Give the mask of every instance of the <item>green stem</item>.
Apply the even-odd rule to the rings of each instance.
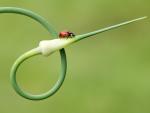
[[[37,21],[38,22],[51,33],[52,37],[57,38],[58,36],[57,32],[52,28],[52,27],[44,18],[37,14],[29,10],[15,7],[0,7],[0,13],[12,13],[24,15],[29,17]]]
[[[65,78],[66,74],[67,67],[67,63],[66,54],[64,49],[60,49],[61,61],[61,71],[60,76],[58,80],[54,86],[47,92],[43,94],[37,95],[33,95],[26,92],[21,89],[18,84],[16,80],[16,74],[17,70],[22,63],[29,58],[33,57],[33,56],[41,54],[41,52],[40,48],[36,48],[27,52],[21,56],[17,59],[12,67],[10,75],[11,79],[11,82],[14,89],[18,94],[27,99],[34,100],[41,100],[47,98],[52,95],[56,93],[61,86]],[[15,7],[0,7],[0,13],[13,13],[17,14],[24,15],[33,19],[39,23],[51,34],[53,38],[57,38],[58,36],[57,32],[52,28],[52,27],[44,18],[37,14],[29,10],[24,9]]]
[[[18,58],[13,65],[11,69],[10,76],[11,83],[16,92],[21,96],[27,99],[32,100],[40,100],[45,99],[51,96],[56,93],[63,83],[66,75],[67,65],[66,55],[64,49],[60,50],[61,52],[61,72],[58,80],[55,84],[50,90],[45,93],[37,95],[35,95],[25,92],[27,91],[22,90],[22,89],[17,82],[16,78],[16,74],[18,69],[23,62],[28,59],[34,56],[42,54],[41,53],[41,52],[40,48],[36,48],[34,49],[33,49],[27,52]]]
[[[119,24],[113,25],[102,29],[98,30],[88,33],[80,35],[78,35],[75,37],[75,41],[78,41],[85,38],[95,35],[100,33],[105,32],[109,30],[110,30],[123,26],[137,21],[147,18],[146,16],[144,17],[143,17],[135,19],[129,21],[123,22]]]

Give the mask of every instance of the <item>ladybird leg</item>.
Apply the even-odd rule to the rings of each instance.
[[[75,34],[72,34],[73,37],[75,37]]]
[[[73,33],[69,36],[72,38],[75,36]]]

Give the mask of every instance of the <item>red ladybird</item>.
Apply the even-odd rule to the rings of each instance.
[[[71,38],[75,36],[75,34],[71,32],[67,31],[63,31],[59,33],[59,37],[62,38],[70,38],[71,36]]]

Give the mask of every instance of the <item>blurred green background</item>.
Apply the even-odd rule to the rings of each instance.
[[[0,113],[101,113],[150,113],[150,35],[150,18],[120,28],[97,35],[79,42],[66,48],[68,64],[67,76],[62,88],[54,96],[42,101],[29,101],[17,95],[10,85],[9,77],[10,69],[15,60],[23,53],[37,46],[39,41],[52,38],[49,33],[36,22],[27,17],[11,14],[1,14],[0,17],[0,70],[1,68],[0,75],[1,76],[0,83]],[[34,11],[47,19],[54,27],[58,32],[67,29],[74,32],[76,34],[80,34],[88,32],[125,21],[143,16],[150,16],[150,0],[70,0],[0,0],[0,6],[12,6],[24,8]],[[29,60],[22,65],[18,73],[18,80],[23,89],[34,94],[38,94],[47,91],[54,84],[58,77],[60,66],[59,52],[58,52],[48,57],[37,56]]]

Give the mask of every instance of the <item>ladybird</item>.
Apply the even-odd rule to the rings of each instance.
[[[62,38],[71,38],[75,36],[75,34],[71,32],[67,31],[63,31],[59,33],[59,37]]]

